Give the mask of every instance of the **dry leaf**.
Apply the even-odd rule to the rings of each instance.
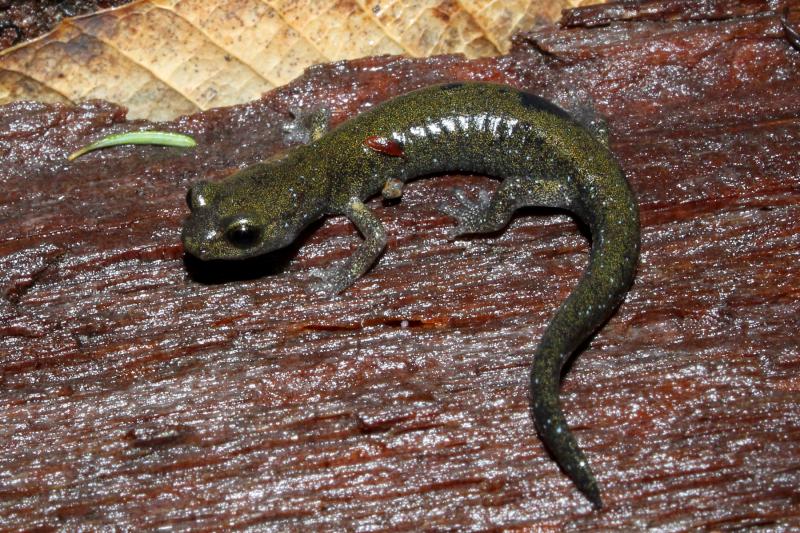
[[[223,2],[196,0],[142,0],[114,9],[64,21],[49,35],[0,53],[0,103],[24,99],[52,102],[76,102],[97,97],[127,106],[130,117],[164,121],[180,114],[252,100],[273,87],[287,83],[315,63],[380,54],[402,54],[421,56],[444,53],[464,53],[468,58],[507,52],[512,32],[531,27],[535,20],[554,20],[563,8],[578,4],[579,0],[420,0],[412,2],[400,0],[235,0]]]

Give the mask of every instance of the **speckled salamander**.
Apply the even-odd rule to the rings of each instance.
[[[324,215],[345,215],[365,237],[362,243],[342,267],[329,270],[312,288],[331,294],[344,290],[371,267],[386,244],[385,228],[362,201],[381,192],[387,199],[400,197],[404,183],[413,178],[452,171],[482,174],[503,179],[496,192],[473,201],[462,190],[454,193],[460,205],[441,208],[459,222],[449,236],[493,232],[506,227],[515,210],[526,205],[562,208],[574,213],[590,228],[592,243],[588,267],[572,293],[559,308],[536,349],[530,374],[530,399],[535,427],[557,462],[597,509],[602,506],[599,488],[584,455],[566,423],[558,397],[561,368],[579,346],[611,315],[632,283],[639,252],[640,235],[637,204],[620,167],[605,144],[558,107],[544,99],[503,85],[483,83],[451,83],[417,90],[387,101],[326,133],[317,127],[310,143],[240,171],[218,183],[198,182],[186,197],[192,212],[183,229],[185,251],[202,259],[242,259],[277,249],[291,243],[303,228]]]

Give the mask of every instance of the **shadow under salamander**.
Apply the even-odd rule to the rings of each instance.
[[[291,244],[283,248],[248,259],[236,260],[216,260],[204,261],[184,252],[183,259],[185,268],[191,280],[195,282],[207,285],[216,285],[236,281],[248,281],[283,272],[294,258],[313,232],[322,225],[322,221],[317,221],[304,230]]]

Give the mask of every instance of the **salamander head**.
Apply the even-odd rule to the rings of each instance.
[[[305,204],[306,195],[299,187],[279,178],[264,177],[270,169],[267,165],[260,164],[237,173],[220,182],[199,182],[192,186],[187,195],[187,202],[192,213],[184,224],[182,239],[185,252],[204,260],[227,259],[244,259],[282,248],[292,242],[303,228],[318,217],[321,210]]]

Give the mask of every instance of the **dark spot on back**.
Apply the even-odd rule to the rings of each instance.
[[[555,104],[539,96],[526,92],[520,92],[520,100],[522,105],[527,108],[539,111],[547,112],[566,119],[574,120],[567,112]]]
[[[457,89],[463,87],[465,84],[461,82],[454,82],[452,83],[448,83],[441,86],[441,90],[445,91]]]

